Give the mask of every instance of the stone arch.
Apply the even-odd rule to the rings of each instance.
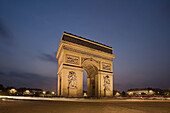
[[[99,69],[99,65],[95,62],[96,61],[91,58],[87,58],[83,63],[82,61],[82,68],[86,71],[87,75],[87,96],[91,96],[92,97],[97,96],[97,86],[98,88],[97,83],[97,77],[96,77],[98,74]]]
[[[71,97],[83,97],[83,70],[85,70],[87,74],[87,92],[88,96],[102,97],[103,96],[113,96],[113,60],[116,56],[112,54],[112,48],[103,44],[86,39],[81,37],[64,32],[61,39],[56,56],[57,59],[58,57],[58,96]]]
[[[83,61],[81,65],[82,65],[82,68],[86,71],[89,76],[93,76],[97,74],[99,69],[99,65],[91,58],[87,58],[87,59]]]

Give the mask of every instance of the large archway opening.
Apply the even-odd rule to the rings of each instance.
[[[87,90],[87,95],[88,97],[92,97],[97,96],[97,79],[98,69],[96,65],[95,67],[95,64],[91,61],[86,61],[84,62],[83,62],[82,66],[84,70],[83,73],[83,90]]]

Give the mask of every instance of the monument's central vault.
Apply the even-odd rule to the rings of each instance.
[[[58,58],[58,96],[71,97],[83,97],[83,70],[85,70],[87,74],[87,96],[93,96],[97,97],[106,96],[113,96],[113,60],[116,56],[112,54],[112,48],[108,46],[77,36],[69,33],[64,32],[61,39],[58,49],[56,57]]]

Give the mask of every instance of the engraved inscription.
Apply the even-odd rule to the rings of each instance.
[[[71,55],[68,55],[67,53],[66,58],[66,63],[76,64],[79,65],[79,57]]]
[[[75,49],[65,46],[63,46],[63,49],[75,52],[87,55],[95,57],[104,59],[112,61],[113,59],[114,58],[102,57],[102,55],[98,56],[100,55],[96,55],[92,53],[87,52],[80,50]]]
[[[102,63],[102,67],[104,70],[108,70],[111,71],[111,64],[103,62]]]
[[[104,82],[103,87],[104,85],[104,90],[109,91],[110,91],[110,85],[111,87],[110,82],[110,78],[107,74],[106,76],[103,76]]]
[[[77,87],[77,77],[75,72],[74,71],[70,71],[68,77],[68,87],[72,89],[78,88]]]

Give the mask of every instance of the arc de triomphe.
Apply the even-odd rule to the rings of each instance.
[[[96,42],[68,33],[64,32],[61,39],[56,56],[58,59],[58,96],[69,97],[83,97],[83,70],[85,70],[87,74],[87,96],[101,97],[106,96],[113,96],[113,59],[116,57],[112,53],[113,50],[112,47]]]

